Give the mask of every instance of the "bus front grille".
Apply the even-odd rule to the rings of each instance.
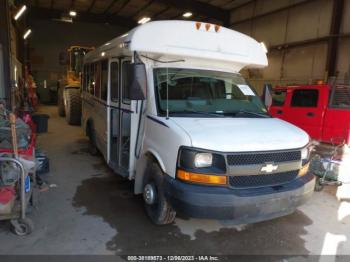
[[[284,184],[290,182],[298,177],[298,170],[295,171],[290,171],[281,173],[269,174],[260,175],[240,176],[231,176],[229,180],[231,186],[235,188],[252,188],[268,186],[275,186]]]
[[[293,151],[271,152],[262,152],[246,153],[228,154],[227,157],[227,162],[229,166],[234,166],[255,165],[262,164],[271,162],[276,163],[296,161],[301,160],[301,151],[299,150],[295,150]]]

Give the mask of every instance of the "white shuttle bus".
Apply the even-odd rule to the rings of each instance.
[[[310,150],[309,137],[304,131],[284,121],[270,117],[265,107],[252,87],[239,73],[242,68],[260,68],[268,65],[266,51],[260,43],[247,36],[232,30],[215,25],[186,21],[158,21],[144,24],[90,52],[85,57],[82,84],[82,125],[90,140],[91,148],[101,152],[109,166],[118,174],[134,181],[134,194],[143,194],[147,214],[155,224],[167,224],[173,221],[177,213],[192,217],[219,219],[230,219],[238,224],[262,221],[289,214],[311,197],[314,189],[314,177],[308,171]]]

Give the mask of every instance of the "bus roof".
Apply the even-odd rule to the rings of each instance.
[[[262,45],[252,38],[248,36],[230,29],[211,24],[189,21],[153,21],[137,27],[126,34],[110,41],[86,55],[86,62],[92,61],[99,57],[106,55],[117,56],[124,53],[136,51],[141,54],[146,54],[151,57],[175,57],[183,59],[190,58],[206,60],[213,60],[230,64],[236,68],[251,67],[264,67],[268,65],[266,53]],[[116,53],[116,49],[120,51]]]

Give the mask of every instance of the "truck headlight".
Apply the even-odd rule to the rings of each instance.
[[[310,141],[307,146],[302,149],[301,152],[301,156],[303,163],[305,163],[309,161],[311,156],[311,154],[313,147],[313,143]]]
[[[194,162],[195,167],[200,168],[208,167],[212,166],[213,160],[213,155],[210,153],[198,153],[195,155]]]
[[[226,174],[226,161],[224,156],[220,154],[215,152],[211,152],[206,150],[183,146],[179,150],[179,152],[177,164],[177,168],[183,170],[190,172],[206,174]]]
[[[309,157],[309,149],[310,148],[306,147],[304,148],[303,148],[301,152],[301,156],[302,160],[307,160]]]

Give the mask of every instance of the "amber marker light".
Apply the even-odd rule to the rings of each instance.
[[[226,185],[227,183],[227,177],[225,176],[209,175],[189,172],[182,170],[178,170],[177,173],[177,178],[183,181],[201,184],[214,185]]]
[[[298,174],[298,177],[302,177],[306,175],[308,173],[309,169],[309,163],[305,165],[301,168],[301,169]]]

